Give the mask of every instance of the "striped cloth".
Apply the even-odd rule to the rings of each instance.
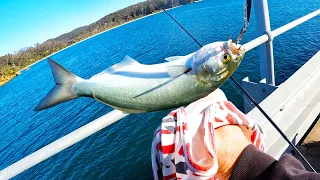
[[[213,179],[218,170],[218,163],[214,143],[214,129],[228,124],[238,125],[248,140],[260,150],[263,151],[265,144],[265,137],[261,128],[253,120],[249,118],[236,108],[231,102],[227,101],[222,91],[218,89],[215,93],[191,104],[185,108],[182,107],[173,111],[167,116],[162,119],[161,126],[156,130],[152,146],[152,164],[154,179],[161,179],[165,180],[178,179]]]

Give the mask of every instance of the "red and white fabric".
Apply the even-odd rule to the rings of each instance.
[[[152,146],[152,164],[154,179],[162,179],[166,180],[177,179],[213,179],[218,170],[218,163],[217,158],[223,158],[217,156],[215,149],[214,129],[227,125],[238,125],[248,140],[260,150],[263,151],[265,144],[265,137],[262,130],[259,125],[240,111],[230,102],[226,98],[222,91],[219,89],[205,97],[191,104],[185,108],[182,107],[171,112],[165,117],[162,120],[161,126],[156,130]]]

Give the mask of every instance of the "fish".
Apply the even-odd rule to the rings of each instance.
[[[219,87],[232,75],[239,65],[244,56],[245,52],[244,48],[239,44],[233,42],[230,38],[228,41],[213,42],[204,46],[196,52],[183,56],[176,56],[165,58],[167,62],[149,65],[142,64],[129,56],[125,56],[124,60],[95,75],[88,79],[81,78],[66,69],[61,65],[50,58],[48,60],[56,84],[51,90],[39,103],[34,110],[39,111],[79,97],[89,97],[109,106],[127,113],[142,113],[165,110],[179,107],[187,105],[209,94]]]

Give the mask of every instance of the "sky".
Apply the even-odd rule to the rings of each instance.
[[[49,39],[54,38],[60,35],[71,31],[79,27],[90,24],[110,13],[145,0],[0,0],[0,56],[20,50],[22,48],[32,46],[37,43],[41,43]]]

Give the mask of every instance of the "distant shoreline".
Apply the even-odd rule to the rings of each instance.
[[[47,59],[47,58],[60,52],[64,50],[80,43],[96,36],[106,32],[114,29],[125,25],[133,22],[147,17],[150,16],[157,14],[163,11],[158,11],[160,12],[156,12],[142,17],[140,17],[119,25],[106,30],[94,35],[84,39],[78,42],[64,48],[43,58],[36,62],[32,63],[32,64],[27,66],[19,71],[17,72],[20,73],[24,70],[31,67],[32,66],[38,63],[43,60]]]
[[[162,10],[158,10],[148,15],[142,16],[119,25],[112,27],[101,32],[86,38],[80,41],[70,45],[62,49],[47,56],[27,66],[16,72],[16,73],[6,77],[9,79],[1,82],[0,80],[0,87],[4,85],[13,79],[18,76],[22,73],[22,71],[30,69],[32,66],[46,59],[51,56],[56,54],[64,50],[80,43],[96,36],[106,32],[114,29],[128,24],[142,19],[159,13],[163,12]],[[167,10],[169,10],[177,8],[182,6],[184,5],[180,5],[178,6],[166,9]],[[201,0],[197,0],[192,3],[203,1]]]
[[[34,65],[46,59],[51,56],[56,54],[64,50],[80,43],[96,36],[106,32],[114,29],[125,25],[150,16],[163,12],[164,11],[159,11],[157,12],[151,13],[151,14],[140,17],[124,23],[106,30],[94,35],[84,39],[71,45],[64,48],[45,57],[31,64],[16,72],[16,75],[12,75],[12,77],[9,77],[9,80],[2,82],[0,82],[0,87],[4,85],[13,79],[21,74],[23,70],[29,69]],[[172,9],[174,9],[173,8],[169,8]],[[175,8],[177,7],[173,7]]]

